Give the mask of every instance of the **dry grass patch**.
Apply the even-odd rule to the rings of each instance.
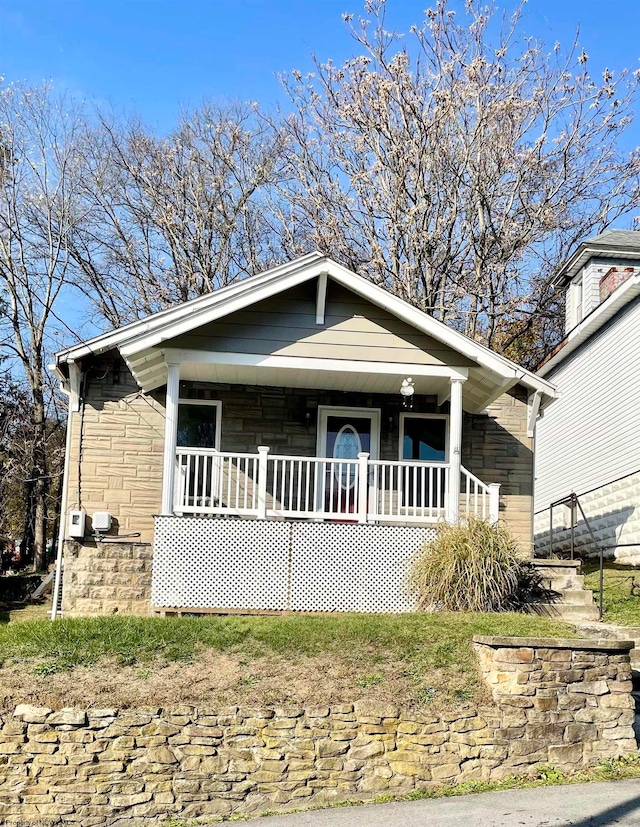
[[[367,699],[442,709],[464,703],[488,700],[471,645],[473,634],[498,634],[542,636],[571,636],[569,627],[547,619],[509,613],[496,614],[444,613],[437,614],[252,617],[189,617],[165,619],[121,617],[33,621],[0,625],[0,699],[5,710],[18,702],[40,703],[55,707],[66,705],[125,706],[185,703],[207,705],[297,703],[321,704]]]

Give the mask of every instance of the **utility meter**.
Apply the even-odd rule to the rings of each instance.
[[[80,539],[84,538],[86,515],[84,510],[72,510],[69,512],[68,523],[68,535],[73,538]]]

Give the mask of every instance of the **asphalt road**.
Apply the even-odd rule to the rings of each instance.
[[[255,821],[256,827],[383,827],[604,827],[612,825],[623,827],[640,827],[640,779],[623,781],[549,787],[470,795],[443,799],[338,808],[264,818]]]

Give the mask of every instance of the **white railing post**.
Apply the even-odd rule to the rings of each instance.
[[[358,494],[358,523],[367,523],[368,518],[367,509],[367,504],[369,489],[368,483],[369,469],[368,465],[369,453],[361,451],[358,455],[358,474],[357,478]]]
[[[461,476],[462,421],[462,384],[464,380],[452,376],[450,380],[450,411],[449,434],[449,464],[450,468],[446,501],[446,522],[454,523],[459,520]]]
[[[260,519],[266,519],[266,499],[267,485],[268,463],[268,456],[270,449],[268,446],[258,446],[258,452],[259,456],[258,461],[258,485],[257,508],[257,517]]]
[[[162,515],[172,515],[174,511],[174,488],[175,470],[177,462],[176,453],[180,367],[180,363],[168,363],[167,387],[166,394],[163,469],[162,500]]]
[[[488,485],[489,493],[489,519],[491,523],[496,523],[499,519],[499,505],[500,483],[492,483]]]

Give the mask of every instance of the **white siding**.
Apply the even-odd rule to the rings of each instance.
[[[579,494],[603,485],[640,469],[640,301],[636,300],[555,371],[546,377],[558,387],[561,396],[546,409],[538,424],[536,436],[536,451],[535,512],[547,508],[549,503],[574,491]]]

